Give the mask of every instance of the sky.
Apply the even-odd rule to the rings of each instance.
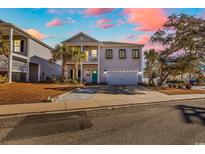
[[[36,9],[0,9],[0,19],[4,20],[17,26],[22,29],[51,46],[53,47],[57,44],[80,32],[84,32],[100,41],[112,41],[127,42],[134,43],[145,44],[147,49],[151,48],[148,42],[149,42],[150,36],[160,28],[166,21],[168,16],[174,14],[178,14],[185,13],[191,15],[195,15],[201,17],[205,17],[205,9],[186,9],[182,8],[174,9],[163,9],[157,8],[153,9],[149,8],[145,9],[141,8],[137,8],[133,9],[129,8],[124,9],[104,8],[73,9],[69,8],[69,9],[63,8],[65,9],[51,9],[40,8]]]

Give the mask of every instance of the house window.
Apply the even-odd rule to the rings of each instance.
[[[120,49],[119,52],[119,58],[122,59],[126,59],[126,50],[124,49]]]
[[[23,52],[24,50],[24,41],[22,40],[14,40],[14,52]]]
[[[133,59],[135,59],[139,58],[139,49],[133,49],[132,51],[132,55]]]
[[[91,50],[91,54],[92,60],[97,60],[97,50]]]
[[[106,59],[112,59],[112,55],[113,57],[112,53],[112,49],[107,49],[106,52]]]

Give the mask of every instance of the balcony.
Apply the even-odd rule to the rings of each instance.
[[[13,60],[12,65],[12,70],[14,71],[23,72],[27,72],[27,63],[16,61]],[[0,71],[8,71],[8,60],[3,60],[5,61],[0,61]]]
[[[98,60],[97,56],[87,56],[84,60],[83,62],[94,62],[94,63],[98,62]]]

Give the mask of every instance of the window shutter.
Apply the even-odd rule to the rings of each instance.
[[[24,40],[21,40],[21,52],[24,52]]]

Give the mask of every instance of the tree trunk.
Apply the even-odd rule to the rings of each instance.
[[[66,64],[63,60],[62,65],[62,80],[66,79],[66,70],[65,72],[66,68]]]
[[[161,73],[160,78],[160,83],[159,81],[158,86],[160,86],[161,87],[164,82],[170,74],[170,73],[165,74],[167,75],[162,75]]]
[[[152,77],[151,79],[151,83],[153,86],[157,86],[156,85],[154,81]]]
[[[75,69],[74,74],[74,79],[77,80],[78,80],[78,66],[79,66],[77,62],[75,62],[75,67],[74,65]]]

